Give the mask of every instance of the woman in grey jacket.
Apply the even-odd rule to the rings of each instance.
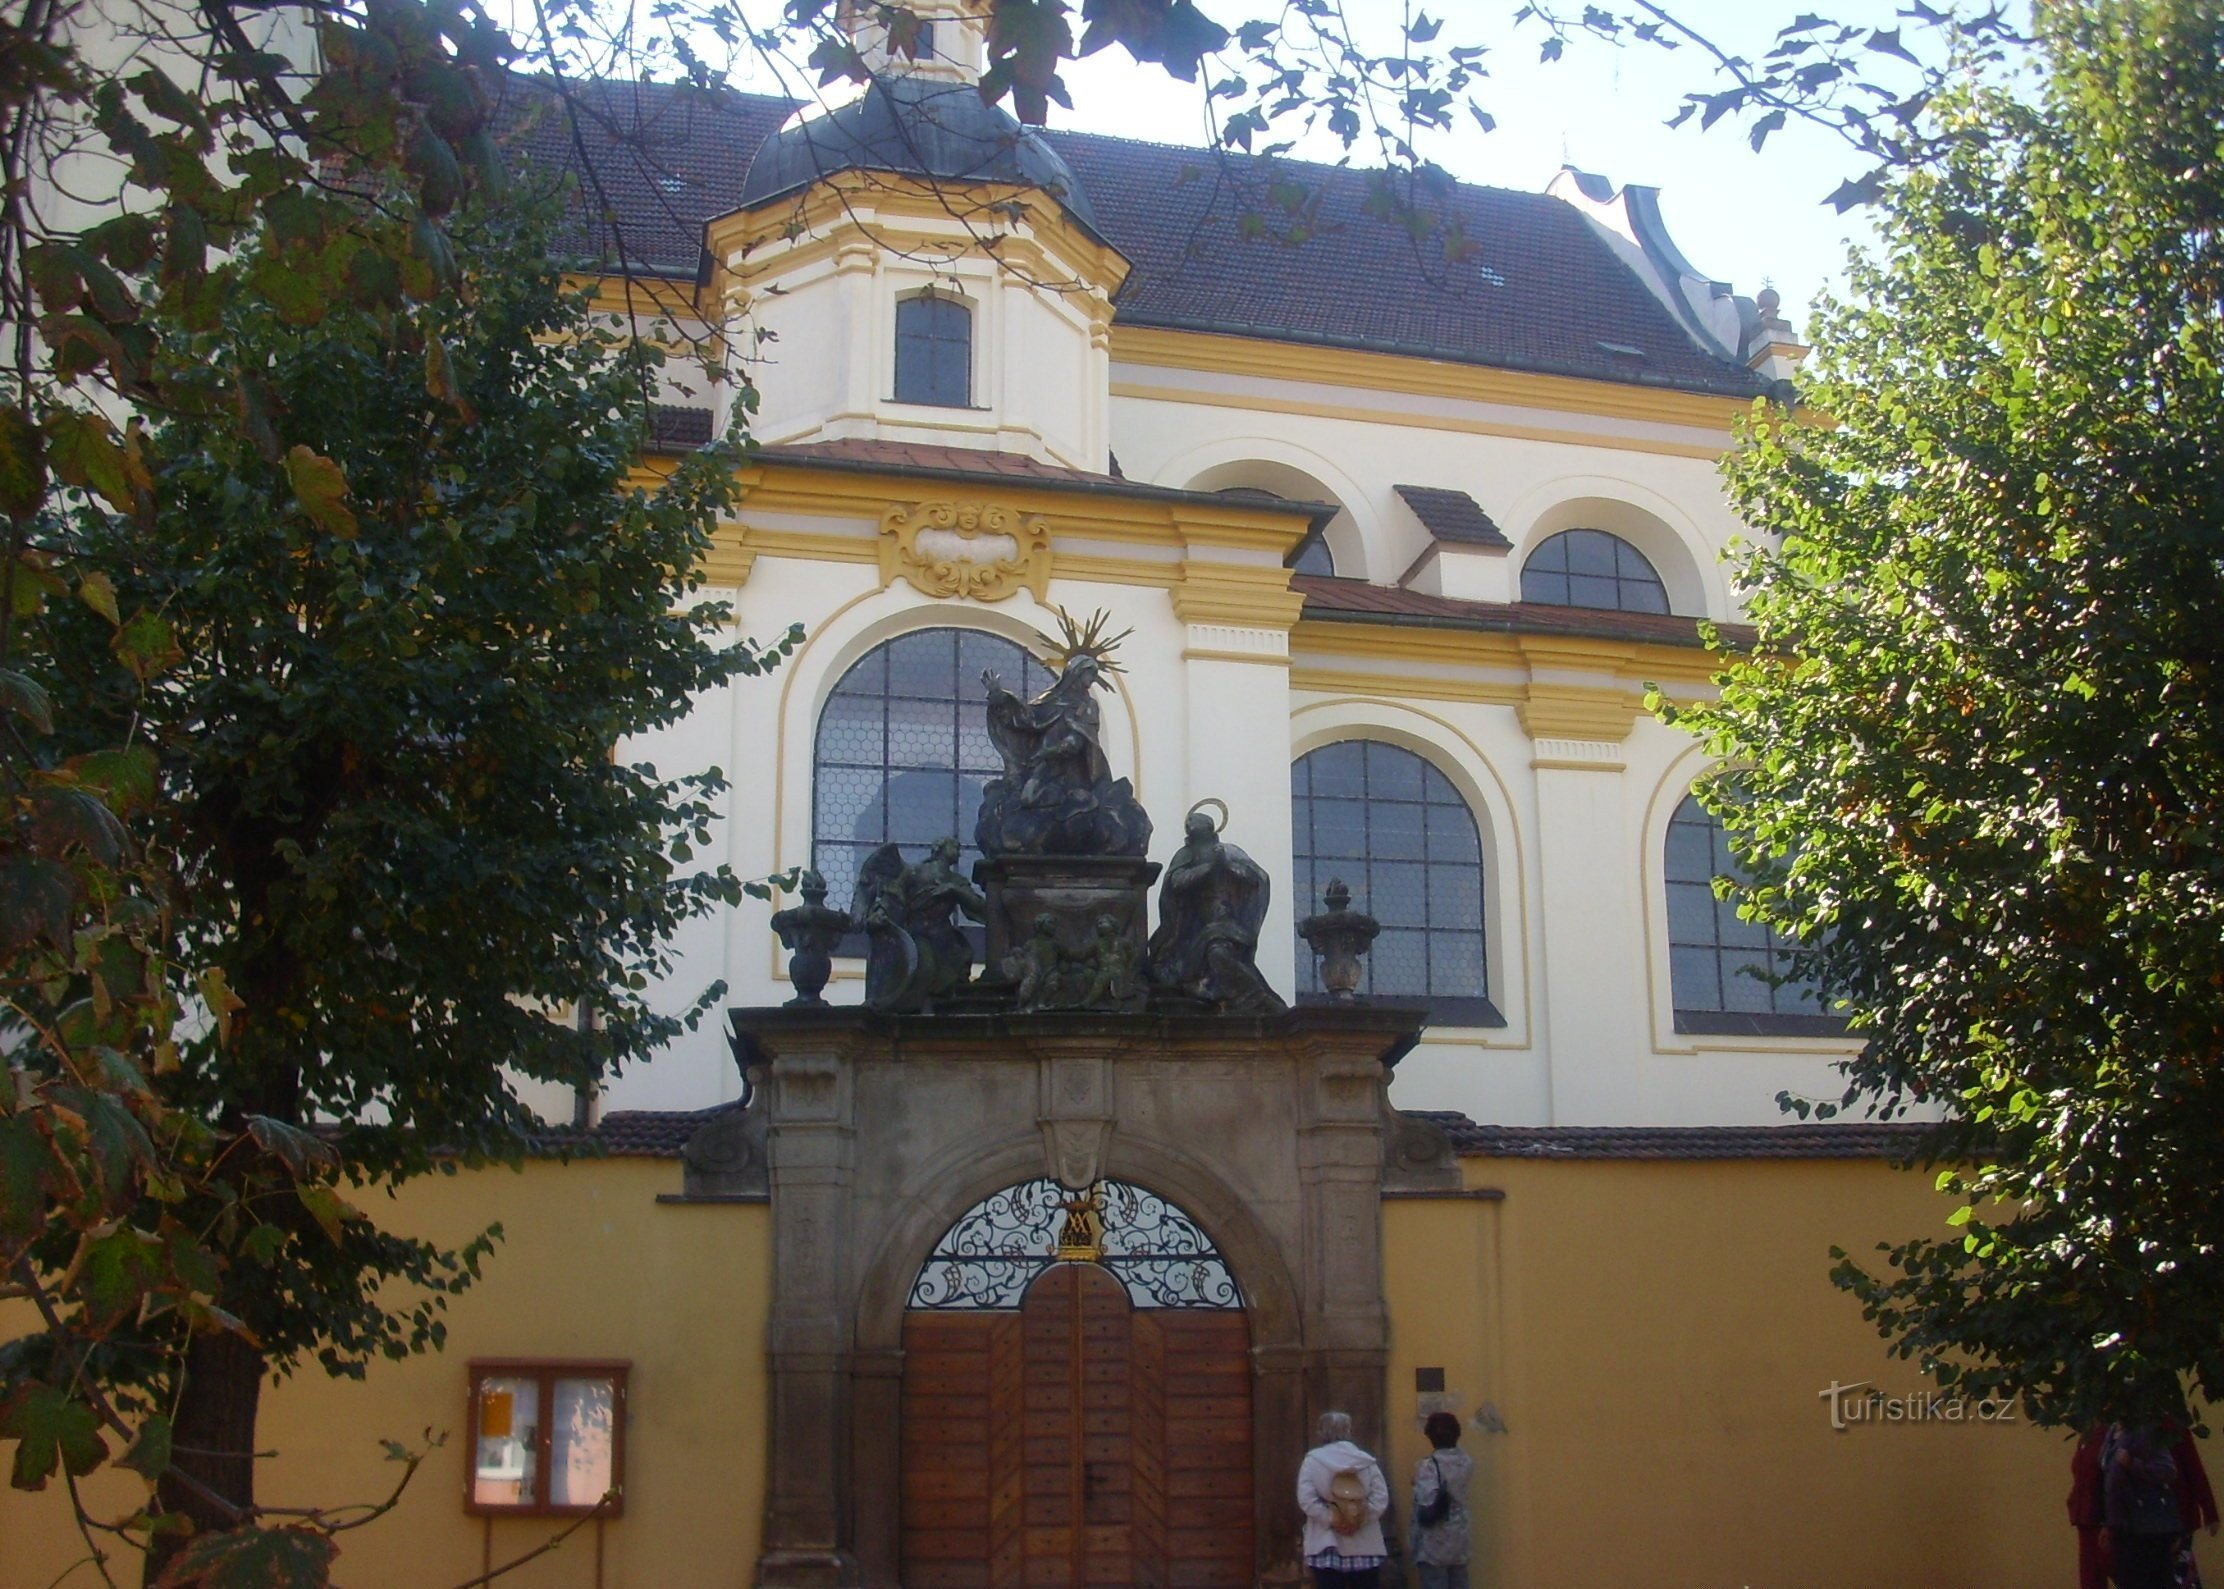
[[[1413,1488],[1413,1555],[1422,1589],[1468,1589],[1467,1567],[1471,1552],[1471,1525],[1466,1496],[1472,1472],[1472,1458],[1457,1448],[1462,1426],[1455,1415],[1441,1411],[1430,1415],[1423,1428],[1434,1450],[1417,1466]]]

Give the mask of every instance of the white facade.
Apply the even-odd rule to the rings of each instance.
[[[1744,529],[1726,506],[1715,469],[1742,404],[1733,398],[1227,335],[1123,326],[1111,309],[1127,261],[1040,193],[968,211],[882,174],[709,223],[716,286],[750,329],[734,343],[764,392],[754,434],[774,449],[709,568],[749,634],[803,623],[809,638],[781,670],[706,700],[682,728],[629,748],[671,770],[717,764],[733,779],[724,858],[744,878],[811,863],[816,725],[842,675],[877,645],[920,628],[976,629],[1045,651],[1060,608],[1132,629],[1105,729],[1115,773],[1131,778],[1156,825],[1153,859],[1170,856],[1191,803],[1214,796],[1231,807],[1230,833],[1278,886],[1259,961],[1279,991],[1297,992],[1293,920],[1320,905],[1292,898],[1291,761],[1323,745],[1369,739],[1417,753],[1460,793],[1482,836],[1488,992],[1503,1024],[1434,1027],[1397,1073],[1396,1103],[1508,1124],[1772,1124],[1780,1092],[1835,1098],[1844,1036],[1680,1030],[1671,990],[1664,860],[1670,819],[1706,760],[1697,745],[1641,710],[1649,684],[1687,698],[1707,688],[1692,626],[1543,621],[1520,601],[1522,567],[1545,539],[1570,528],[1605,530],[1644,554],[1679,618],[1737,619],[1722,556]],[[889,522],[922,505],[993,507],[1039,526],[1027,568],[975,595],[932,595],[891,559]],[[893,401],[894,317],[903,298],[932,285],[974,309],[973,404],[959,411]],[[1340,578],[1439,602],[1442,611],[1370,613],[1289,594],[1283,569],[1305,526],[1287,511],[1216,523],[1209,493],[1245,488],[1334,508],[1324,536]],[[765,906],[752,905],[689,930],[677,984],[691,991],[722,977],[734,1004],[781,1003],[790,993]],[[740,1084],[721,1031],[707,1028],[654,1064],[609,1084],[603,1108],[697,1109],[735,1097]],[[1508,544],[1444,539],[1394,489],[1402,483],[1467,492]],[[1752,367],[1773,378],[1787,368],[1788,328],[1723,293],[1713,332],[1752,320]],[[862,995],[861,966],[842,962],[827,996],[839,1003]],[[1595,186],[1562,194],[1599,227]],[[1053,478],[1116,467],[1126,486]],[[997,455],[978,468],[931,448]]]

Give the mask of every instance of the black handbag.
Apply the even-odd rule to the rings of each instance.
[[[1451,1508],[1451,1497],[1442,1477],[1441,1468],[1436,1458],[1432,1456],[1430,1463],[1436,1473],[1438,1484],[1437,1493],[1426,1503],[1417,1509],[1415,1516],[1416,1525],[1422,1528],[1433,1528],[1440,1525],[1448,1518]]]

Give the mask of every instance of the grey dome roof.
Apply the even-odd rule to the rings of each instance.
[[[1024,127],[999,107],[984,103],[974,85],[915,77],[876,77],[859,99],[822,114],[797,113],[761,146],[744,180],[738,208],[749,209],[793,193],[838,172],[857,170],[921,176],[950,183],[999,182],[1039,188],[1057,198],[1071,215],[1094,231],[1096,224],[1085,194],[1066,162],[1035,129]]]

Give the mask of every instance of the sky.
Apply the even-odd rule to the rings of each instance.
[[[1822,131],[1789,124],[1757,154],[1728,118],[1702,134],[1695,120],[1673,131],[1665,125],[1686,92],[1722,87],[1708,62],[1689,46],[1675,51],[1577,41],[1557,63],[1538,61],[1542,31],[1509,26],[1514,0],[1451,0],[1437,47],[1470,40],[1494,43],[1479,96],[1498,124],[1487,134],[1471,122],[1424,145],[1423,152],[1462,180],[1527,191],[1543,190],[1564,162],[1604,176],[1614,183],[1657,186],[1670,234],[1697,269],[1747,295],[1773,284],[1797,326],[1817,290],[1842,283],[1847,238],[1867,235],[1861,212],[1841,217],[1822,201],[1841,181],[1868,169],[1858,153]],[[1050,125],[1172,143],[1201,143],[1207,136],[1201,89],[1134,63],[1116,46],[1066,70],[1074,110],[1053,106]],[[1782,22],[1809,6],[1766,0],[1687,0],[1676,12],[1738,53],[1760,54]],[[1893,0],[1839,0],[1812,6],[1835,19],[1894,27]],[[1348,0],[1355,27],[1395,27],[1404,9],[1399,0]],[[1223,26],[1280,9],[1254,0],[1204,0],[1203,9]],[[1325,137],[1294,152],[1309,158],[1336,158],[1336,145]]]

